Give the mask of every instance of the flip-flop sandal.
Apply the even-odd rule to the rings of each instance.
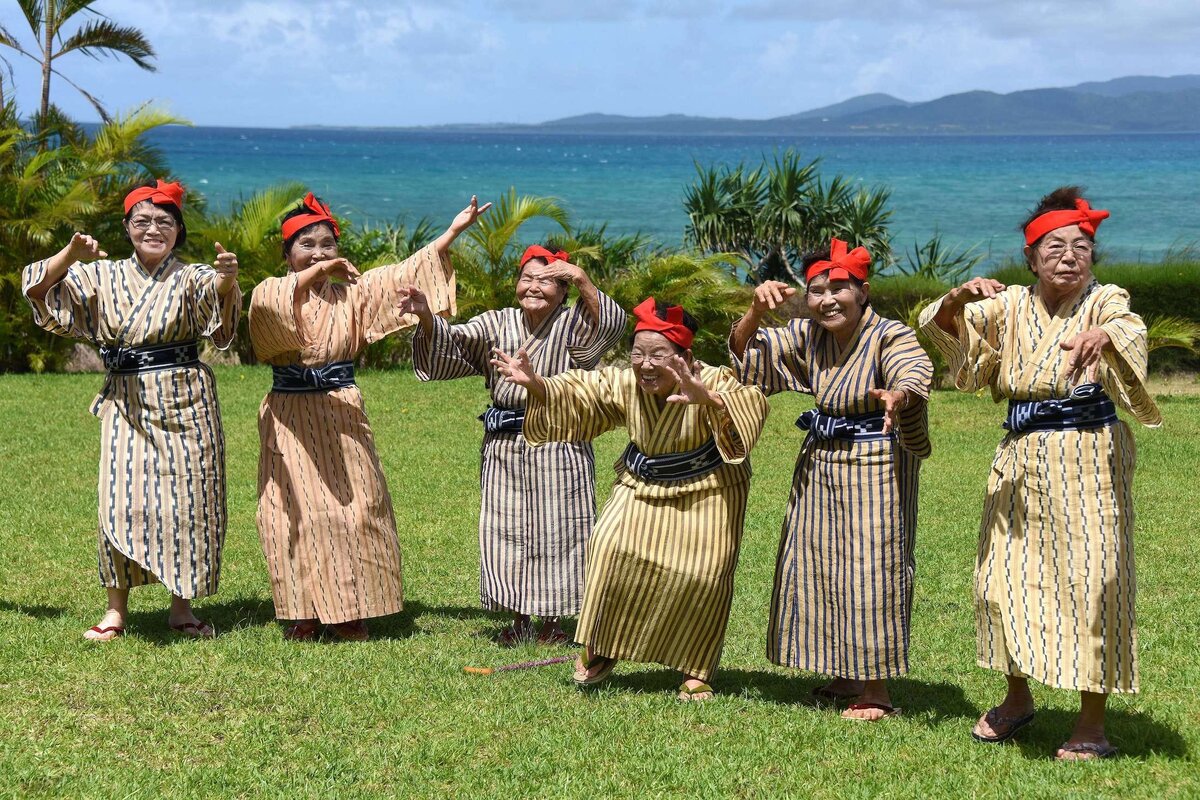
[[[881,703],[869,702],[851,703],[845,711],[872,710],[879,710],[883,712],[882,716],[874,718],[870,718],[847,716],[843,711],[842,718],[850,721],[861,722],[877,722],[883,719],[902,715],[902,709]]]
[[[170,623],[169,627],[173,630],[184,635],[185,637],[199,639],[210,639],[215,638],[216,633],[214,628],[206,622],[202,621],[194,622],[189,621],[182,623]]]
[[[610,658],[596,654],[587,664],[580,663],[573,675],[574,682],[581,686],[589,686],[598,684],[607,679],[615,667],[616,659]],[[601,664],[601,670],[589,676],[588,671]]]
[[[283,639],[291,641],[312,641],[320,638],[323,627],[318,621],[312,620],[305,620],[290,625],[283,633]]]
[[[1081,758],[1064,758],[1056,753],[1056,760],[1063,761],[1087,761],[1112,758],[1117,754],[1118,749],[1110,745],[1091,742],[1083,742],[1075,743],[1063,742],[1058,751],[1085,756]]]
[[[507,648],[515,648],[530,643],[534,638],[531,627],[518,628],[516,625],[510,625],[502,630],[496,637],[496,641],[499,646]]]
[[[125,628],[122,626],[102,626],[96,625],[88,629],[89,632],[93,632],[100,635],[96,637],[89,637],[85,635],[83,638],[88,641],[97,642],[107,642],[125,635]],[[114,635],[103,638],[99,637],[110,633]]]
[[[362,619],[349,622],[328,625],[327,629],[333,633],[337,638],[346,641],[360,642],[369,640],[369,632],[366,624]]]
[[[984,719],[994,731],[1001,727],[1005,728],[1004,732],[992,737],[983,736],[973,731],[971,735],[977,741],[984,743],[1003,743],[1012,738],[1019,730],[1032,722],[1035,715],[1033,711],[1021,717],[1008,717],[1001,714],[998,707],[993,707],[985,714]]]
[[[715,693],[711,686],[703,682],[696,686],[692,687],[688,687],[685,681],[679,688],[677,699],[682,702],[705,702],[714,698]],[[711,696],[707,698],[698,698],[694,695],[709,693]]]
[[[547,634],[540,631],[535,639],[539,645],[554,646],[559,646],[569,644],[571,640],[563,630],[559,629]]]

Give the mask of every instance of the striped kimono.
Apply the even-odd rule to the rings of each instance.
[[[402,610],[401,556],[392,504],[361,395],[357,385],[328,391],[268,392],[259,412],[260,451],[257,524],[270,576],[278,619],[318,619],[327,625],[392,614]],[[267,279],[256,287],[251,297],[250,330],[256,357],[272,365],[314,367],[354,359],[366,345],[416,322],[416,317],[399,313],[397,291],[414,284],[423,290],[434,313],[454,313],[455,295],[452,267],[431,244],[403,262],[366,271],[355,285],[326,281],[311,291],[303,307],[303,320],[296,320],[293,303],[297,275]]]
[[[597,654],[616,659],[660,663],[707,682],[718,666],[727,626],[751,474],[748,455],[757,440],[769,409],[766,398],[757,388],[743,386],[728,368],[702,367],[703,385],[721,395],[727,409],[668,404],[638,389],[635,371],[613,367],[591,372],[572,370],[546,380],[546,402],[529,401],[524,433],[531,444],[558,441],[585,442],[619,426],[625,426],[634,445],[646,456],[692,451],[714,439],[723,462],[711,473],[683,481],[657,482],[639,479],[618,458],[614,486],[588,547],[586,589],[575,638]]]
[[[99,475],[99,574],[103,587],[123,589],[159,581],[175,596],[190,599],[217,592],[226,524],[224,441],[213,373],[204,363],[131,374],[109,374],[90,411],[101,421],[101,455]],[[186,264],[171,255],[148,273],[135,257],[73,264],[41,302],[28,297],[36,324],[50,332],[108,347],[140,347],[210,337],[218,348],[227,348],[235,337],[242,297],[237,287],[221,298],[216,291],[217,273],[207,264]],[[23,269],[23,292],[43,281],[46,262],[36,262]]]
[[[481,559],[480,592],[483,608],[546,617],[578,614],[582,597],[585,550],[595,519],[594,458],[590,442],[557,443],[544,448],[531,448],[522,433],[500,431],[484,434],[481,455],[481,508],[479,528]],[[476,375],[483,376],[495,408],[522,409],[526,404],[525,389],[502,379],[489,362],[492,347],[513,355],[524,346],[537,373],[548,377],[570,369],[592,370],[624,334],[626,314],[611,298],[599,292],[599,321],[594,324],[579,302],[569,307],[560,304],[534,331],[529,328],[523,309],[513,307],[484,313],[464,323],[451,325],[437,318],[432,337],[418,329],[413,340],[413,368],[421,381],[446,380]]]
[[[933,366],[910,327],[878,315],[868,305],[847,347],[841,348],[832,334],[810,319],[793,319],[785,327],[760,329],[748,344],[742,360],[733,360],[744,382],[760,386],[765,393],[795,391],[813,395],[818,412],[837,417],[851,417],[881,411],[884,405],[867,394],[870,389],[906,390],[911,397],[892,436],[872,441],[851,441],[808,434],[800,447],[778,553],[768,630],[767,656],[775,664],[858,680],[883,679],[907,673],[911,610],[915,564],[914,553],[920,464],[931,453],[926,411]]]
[[[1136,447],[1127,424],[1121,422],[1092,429],[1006,433],[997,448],[986,493],[975,577],[978,664],[1010,675],[1030,677],[1049,686],[1101,693],[1137,691],[1132,486]],[[1064,299],[1055,313],[1049,313],[1036,287],[1011,286],[995,297],[966,305],[956,320],[958,336],[949,335],[934,323],[941,299],[922,311],[920,324],[946,358],[957,389],[973,392],[989,388],[994,400],[1041,400],[1066,397],[1070,389],[1069,354],[1058,345],[1094,327],[1102,327],[1113,343],[1099,367],[1097,379],[1113,402],[1144,425],[1157,428],[1162,418],[1145,386],[1148,353],[1145,324],[1129,310],[1128,294],[1118,287],[1092,281],[1074,296]]]

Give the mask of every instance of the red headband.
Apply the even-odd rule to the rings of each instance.
[[[666,312],[667,320],[660,319],[655,313],[656,309],[656,302],[653,297],[649,297],[632,310],[637,322],[634,329],[635,334],[641,331],[653,331],[661,334],[672,342],[685,349],[689,349],[693,342],[694,334],[683,322],[684,309],[680,306],[669,306]]]
[[[1036,217],[1024,230],[1026,246],[1031,246],[1043,236],[1056,229],[1077,224],[1083,232],[1093,237],[1101,221],[1109,217],[1110,213],[1106,210],[1093,210],[1085,199],[1077,198],[1074,209],[1049,211]]]
[[[283,240],[287,241],[299,231],[310,225],[321,222],[327,222],[331,225],[335,238],[340,237],[340,229],[328,206],[316,199],[311,191],[304,198],[303,205],[308,209],[309,213],[300,214],[286,219],[282,224],[281,229]]]
[[[182,212],[185,190],[178,182],[164,183],[160,178],[154,187],[143,186],[136,189],[127,194],[124,200],[124,212],[128,215],[132,208],[142,201],[149,200],[156,204],[165,205],[173,205]]]
[[[810,266],[806,273],[806,283],[812,280],[817,276],[828,271],[830,280],[846,280],[852,276],[860,281],[866,281],[871,260],[871,256],[865,248],[860,246],[848,252],[848,243],[832,237],[830,248],[830,260],[817,261]]]
[[[554,261],[569,261],[569,254],[565,251],[561,250],[553,252],[539,245],[530,245],[524,252],[520,260],[520,267],[524,267],[529,260],[536,258],[544,259],[548,264]]]

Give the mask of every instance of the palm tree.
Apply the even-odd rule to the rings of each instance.
[[[52,75],[58,75],[78,91],[93,105],[104,122],[109,120],[109,115],[97,99],[54,67],[55,60],[71,52],[77,52],[93,58],[124,55],[141,68],[151,72],[156,69],[150,61],[156,54],[140,29],[115,24],[92,9],[95,0],[17,0],[37,44],[36,48],[26,47],[7,29],[0,25],[0,45],[8,47],[38,63],[42,72],[39,130],[46,130],[50,115],[50,87]],[[64,29],[69,21],[82,12],[93,14],[100,18],[86,21],[72,34],[66,37]]]

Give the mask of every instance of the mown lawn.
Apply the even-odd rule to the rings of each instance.
[[[477,608],[478,422],[486,398],[478,381],[422,386],[407,371],[360,376],[393,494],[405,560],[406,612],[372,624],[373,640],[364,644],[291,644],[280,640],[255,527],[256,409],[270,376],[263,368],[225,368],[217,371],[228,442],[230,523],[220,594],[198,605],[222,633],[215,642],[184,641],[166,630],[166,596],[160,586],[133,592],[129,637],[101,647],[79,638],[103,609],[94,556],[98,423],[86,412],[99,376],[0,376],[0,614],[0,795],[130,797],[318,796],[591,797],[695,796],[886,797],[1200,797],[1200,702],[1200,595],[1195,578],[1200,395],[1161,397],[1166,428],[1138,433],[1138,604],[1143,693],[1112,700],[1109,735],[1123,756],[1111,762],[1064,766],[1050,758],[1073,721],[1076,695],[1038,688],[1039,717],[1014,746],[978,746],[968,734],[975,717],[1000,698],[1003,678],[975,667],[970,586],[982,494],[1001,411],[985,398],[939,392],[933,400],[935,454],[924,468],[911,674],[893,687],[904,716],[875,725],[849,723],[806,701],[818,677],[774,668],[762,654],[773,564],[799,433],[791,424],[805,400],[780,396],[754,459],[756,473],[716,702],[684,706],[673,699],[677,675],[655,666],[621,665],[611,682],[586,694],[574,688],[566,665],[486,677],[464,675],[463,667],[538,658],[538,650],[501,651],[490,641],[504,621]],[[610,465],[625,441],[617,432],[597,444],[601,498],[607,495]]]

